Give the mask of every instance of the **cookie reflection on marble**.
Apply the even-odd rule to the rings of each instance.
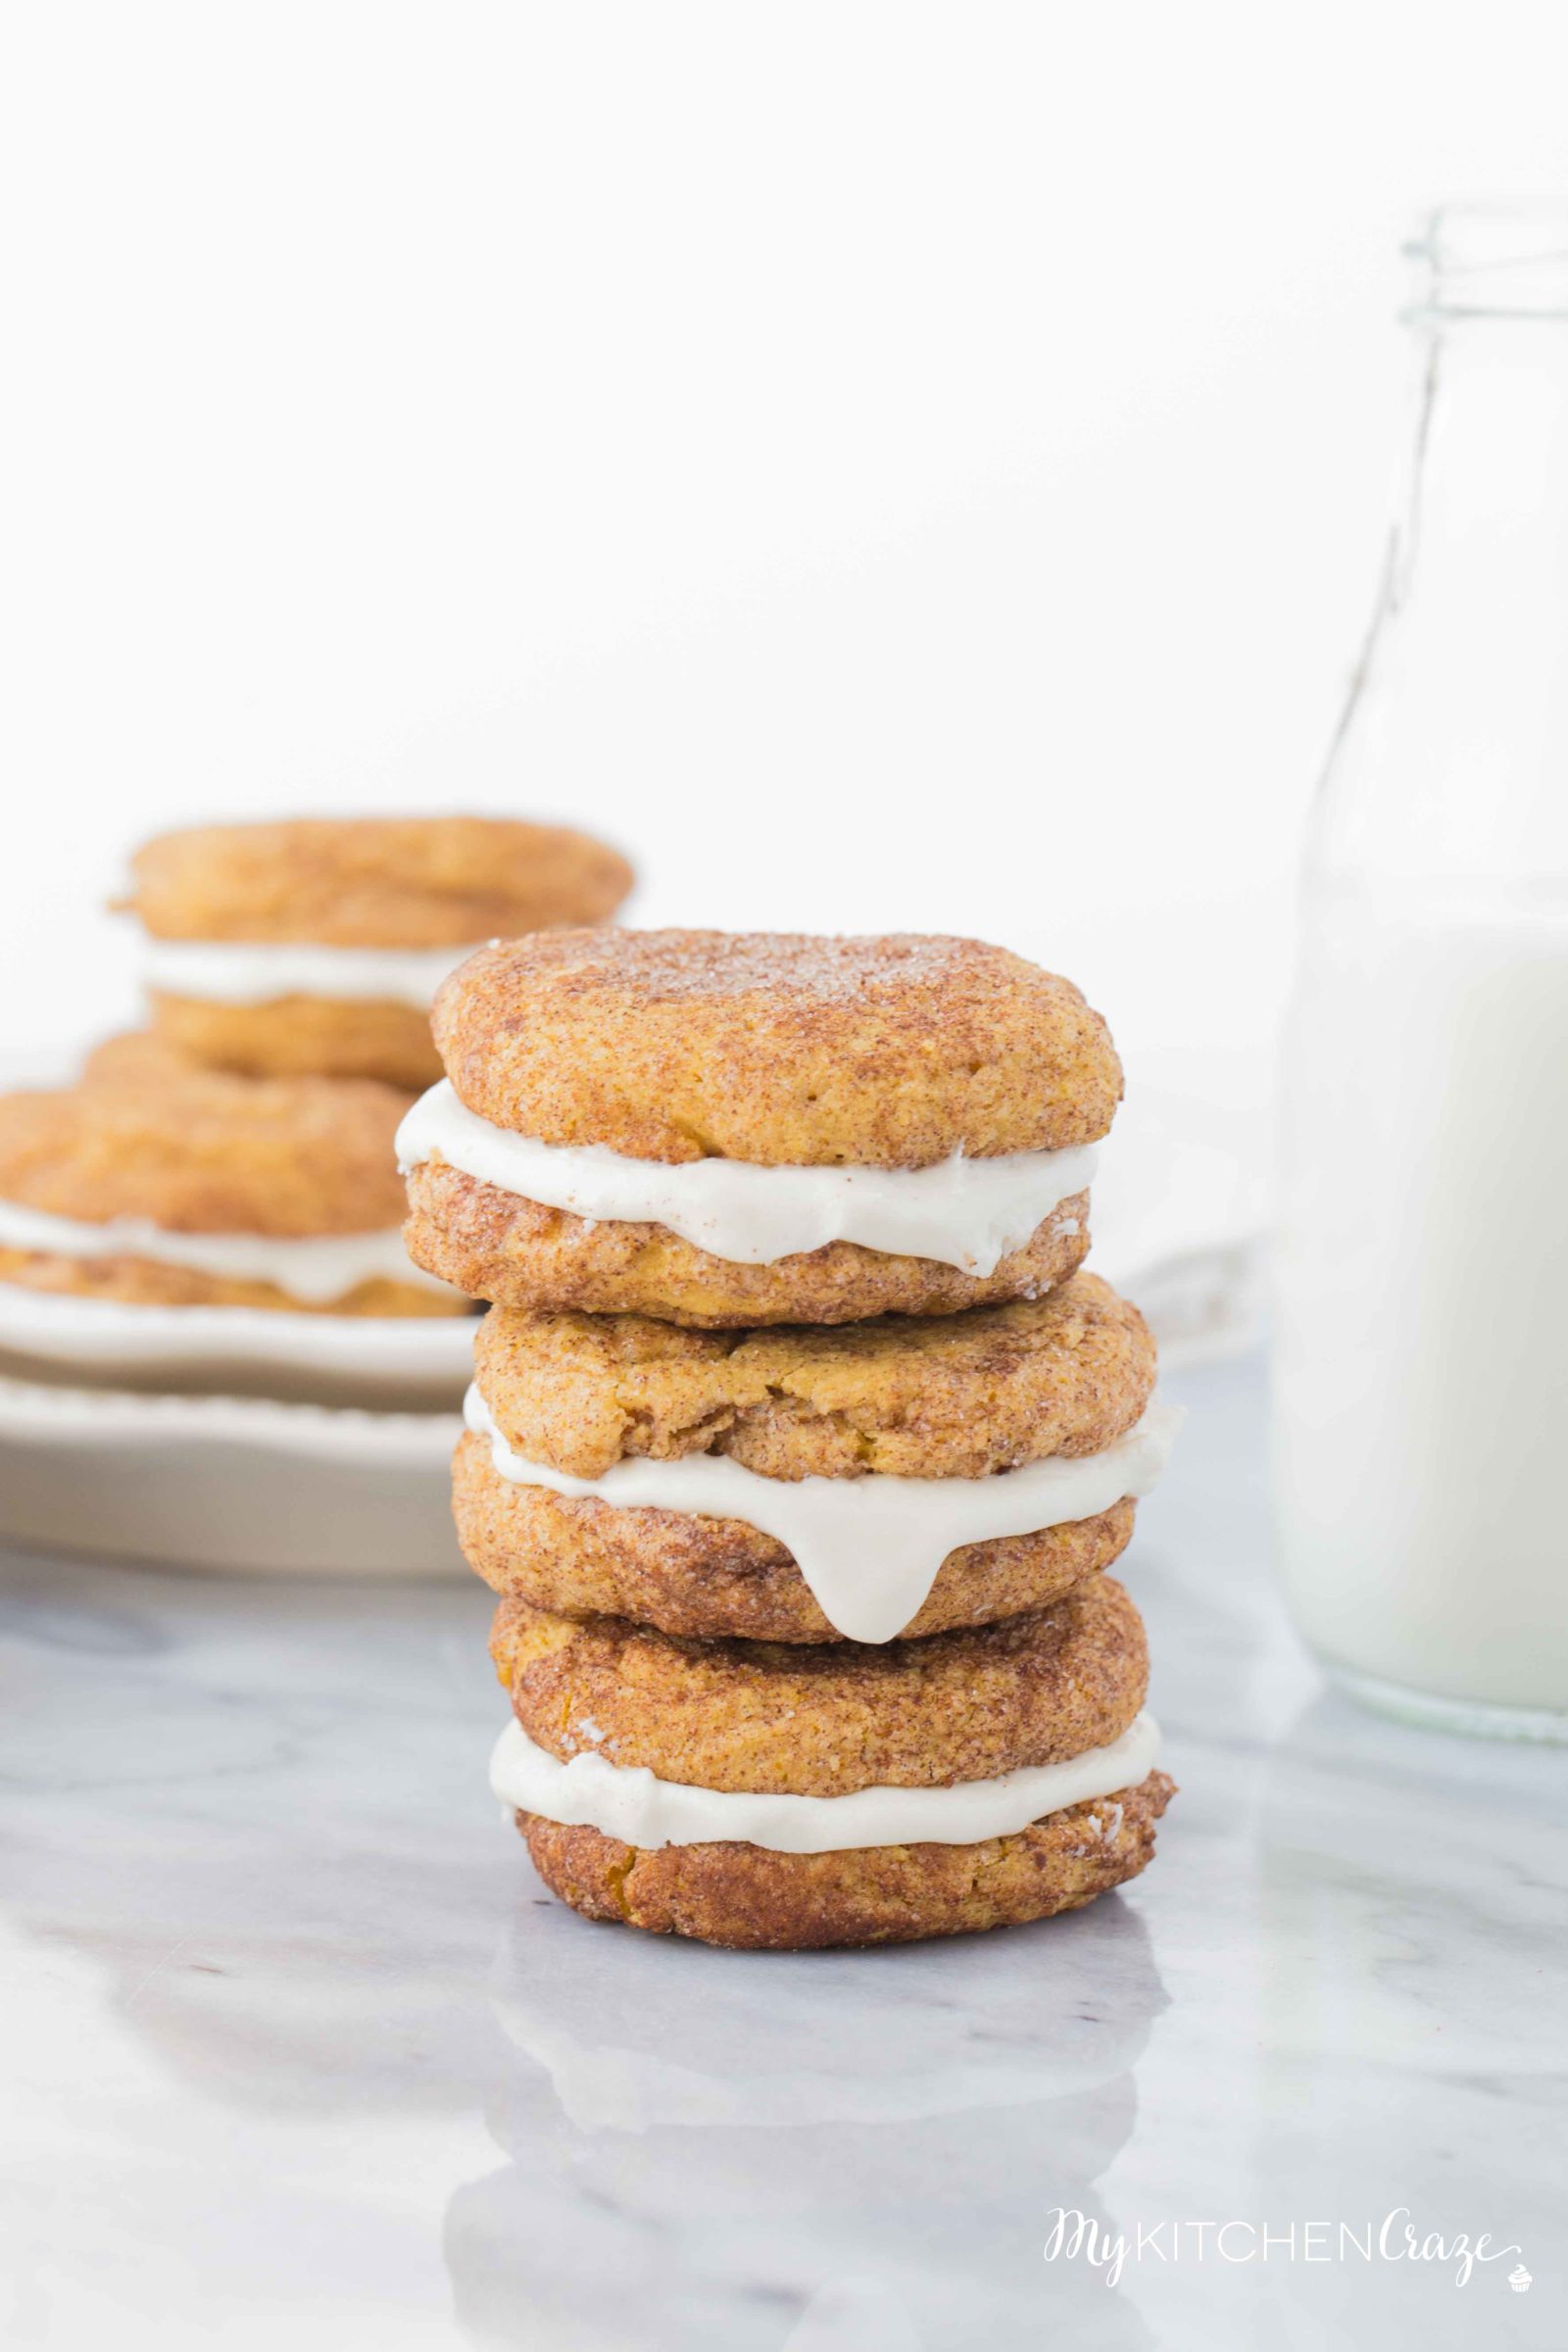
[[[459,2320],[469,2342],[482,2347],[594,2346],[597,2352],[869,2352],[849,2328],[870,2300],[887,2324],[902,2317],[922,2352],[979,2352],[1049,2342],[1137,2352],[1152,2342],[1134,2306],[1090,2264],[1046,2264],[1041,2253],[1056,2206],[1077,2207],[1102,2230],[1111,2220],[1093,2183],[1126,2148],[1138,2115],[1134,2082],[1126,2071],[1096,2087],[1025,2104],[873,2123],[833,2121],[759,2130],[742,2123],[584,2132],[566,2119],[547,2079],[532,2067],[509,2075],[487,2106],[488,2128],[511,2161],[459,2190],[449,2206],[444,2244]]]
[[[1109,2352],[1140,2352],[1152,2341],[1134,2308],[1088,2266],[1047,2266],[1041,2254],[1052,2212],[1063,2203],[1106,2224],[1093,2185],[1128,2143],[1138,2109],[1131,2070],[1165,2000],[1143,1918],[1111,1896],[1080,1914],[995,1936],[851,1953],[736,1955],[662,1938],[631,1939],[551,1905],[528,1903],[496,1962],[492,1997],[508,2047],[485,2111],[488,2129],[511,2162],[453,2197],[444,2240],[461,2326],[476,2346],[591,2345],[629,2352],[961,2352],[1054,2338]],[[593,2328],[582,2329],[582,2279],[595,2279]]]
[[[905,2299],[881,2280],[857,2277],[831,2282],[815,2295],[785,2341],[784,2352],[921,2352],[922,2339]]]
[[[626,1967],[625,1937],[612,1928],[588,1927],[564,1907],[529,1905],[498,1959],[492,1984],[496,2012],[511,2043],[545,2069],[567,2115],[583,2128],[642,2131],[668,2124],[775,2126],[833,2121],[886,2121],[1044,2101],[1104,2082],[1134,2064],[1165,2000],[1141,1916],[1109,1897],[1088,1911],[986,1936],[858,1952],[736,1955],[671,1938],[644,1938],[634,1976]]]

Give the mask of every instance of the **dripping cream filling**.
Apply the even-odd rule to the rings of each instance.
[[[736,1263],[764,1264],[845,1241],[882,1253],[934,1260],[982,1279],[1028,1241],[1052,1212],[1090,1185],[1097,1159],[1096,1146],[974,1158],[959,1153],[924,1168],[771,1166],[717,1157],[673,1164],[639,1160],[600,1146],[556,1146],[498,1127],[467,1108],[444,1080],[412,1106],[398,1133],[399,1163],[405,1173],[434,1157],[492,1187],[589,1220],[659,1224],[712,1256]]]
[[[994,1779],[931,1788],[878,1786],[835,1797],[721,1791],[662,1780],[646,1767],[625,1767],[591,1749],[564,1761],[534,1743],[514,1720],[504,1731],[491,1758],[492,1790],[507,1807],[567,1826],[586,1826],[640,1849],[736,1840],[787,1853],[804,1854],[914,1843],[969,1844],[1019,1833],[1054,1812],[1129,1789],[1146,1779],[1157,1761],[1159,1740],[1153,1717],[1143,1711],[1117,1740],[1068,1760],[1019,1769]],[[1099,1830],[1107,1840],[1119,1826],[1109,1806]]]
[[[569,1498],[593,1498],[614,1508],[646,1508],[743,1521],[786,1545],[818,1604],[836,1631],[849,1640],[881,1643],[898,1636],[923,1606],[947,1554],[960,1546],[1097,1516],[1124,1497],[1149,1494],[1166,1464],[1182,1415],[1179,1409],[1153,1399],[1134,1427],[1099,1453],[1075,1457],[1057,1455],[979,1478],[921,1479],[870,1473],[855,1478],[808,1477],[791,1482],[766,1477],[722,1454],[694,1453],[670,1460],[626,1456],[596,1479],[575,1479],[513,1452],[478,1390],[470,1386],[464,1405],[467,1427],[488,1442],[495,1471],[510,1483],[543,1487]]]

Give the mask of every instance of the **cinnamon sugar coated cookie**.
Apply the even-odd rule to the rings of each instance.
[[[919,1843],[791,1854],[732,1840],[640,1849],[590,1827],[564,1826],[522,1812],[515,1817],[538,1874],[558,1896],[585,1916],[740,1950],[805,1950],[908,1941],[1022,1924],[1081,1907],[1138,1876],[1153,1856],[1155,1827],[1175,1789],[1169,1777],[1156,1770],[1133,1787],[1054,1812],[1015,1834],[967,1844]]]
[[[631,886],[631,870],[619,854],[576,830],[516,820],[454,816],[407,819],[315,819],[197,828],[161,836],[136,853],[127,906],[147,931],[146,973],[155,1025],[178,1049],[215,1066],[254,1075],[364,1075],[414,1088],[431,1083],[441,1067],[427,1025],[429,1002],[441,978],[479,943],[496,936],[609,919]]]
[[[464,1298],[434,1286],[408,1263],[398,1245],[399,1195],[391,1142],[407,1098],[372,1080],[252,1081],[191,1066],[155,1039],[134,1035],[98,1049],[75,1086],[0,1096],[0,1279],[37,1289],[149,1304],[225,1304],[374,1314],[448,1314],[467,1310]]]
[[[149,992],[150,1009],[158,1034],[183,1055],[219,1070],[256,1077],[334,1076],[373,1078],[412,1092],[439,1076],[439,1060],[430,1034],[427,1014],[415,1006],[388,1001],[345,1002],[292,993],[256,1004],[229,1004],[180,996],[156,988]]]
[[[349,947],[421,948],[462,947],[553,925],[599,922],[612,913],[631,888],[632,870],[618,853],[582,833],[557,826],[476,815],[425,818],[314,818],[191,828],[159,836],[134,854],[128,906],[151,934],[166,939],[326,944]]]
[[[400,1139],[410,1195],[409,1250],[417,1262],[481,1298],[523,1307],[643,1314],[699,1328],[857,1321],[886,1314],[936,1314],[1041,1294],[1072,1273],[1089,1248],[1086,1185],[1120,1094],[1120,1067],[1103,1024],[1069,983],[983,942],[914,935],[865,939],[689,932],[571,932],[491,945],[443,983],[431,1018],[449,1078],[414,1109]]]
[[[152,1042],[132,1037],[98,1050],[77,1085],[0,1096],[0,1196],[63,1217],[94,1221],[135,1216],[177,1232],[235,1232],[293,1237],[361,1231],[397,1223],[400,1194],[390,1148],[404,1098],[376,1082],[318,1079],[249,1081],[184,1064]]]
[[[489,1776],[548,1886],[586,1916],[742,1949],[799,1950],[968,1933],[1078,1907],[1144,1869],[1166,1802],[1140,1614],[1110,1576],[1181,1418],[1154,1395],[1155,1348],[1140,1314],[1098,1278],[1082,1274],[1097,1152],[1121,1097],[1121,1069],[1103,1023],[1069,981],[970,939],[564,931],[487,946],[441,984],[431,1020],[447,1077],[414,1104],[398,1135],[416,1262],[488,1301],[454,1466],[454,1511],[464,1554],[498,1595],[491,1653],[513,1705]]]
[[[437,1044],[458,1097],[484,1120],[553,1145],[599,1145],[632,1158],[678,1164],[711,1155],[777,1166],[924,1167],[953,1156],[1048,1152],[1088,1144],[1106,1133],[1121,1094],[1121,1069],[1103,1023],[1070,983],[998,948],[965,939],[913,935],[857,939],[690,931],[576,931],[498,943],[481,952],[442,986],[432,1015]]]
[[[1085,1455],[1102,1450],[1139,1419],[1154,1386],[1156,1352],[1144,1318],[1101,1278],[1082,1273],[1042,1298],[949,1317],[888,1318],[825,1329],[794,1326],[719,1333],[684,1329],[639,1316],[533,1314],[498,1306],[481,1325],[475,1356],[476,1385],[509,1445],[524,1456],[585,1479],[629,1455],[673,1459],[697,1452],[722,1452],[769,1479],[853,1478],[873,1472],[913,1479],[976,1479],[1053,1454]]]
[[[636,1317],[534,1316],[497,1307],[479,1329],[475,1382],[495,1432],[522,1462],[592,1480],[627,1460],[721,1456],[769,1481],[988,1480],[1048,1456],[1069,1461],[1102,1452],[1136,1425],[1152,1393],[1155,1351],[1141,1317],[1097,1277],[1079,1276],[1045,1298],[948,1318],[885,1318],[871,1324],[710,1335]],[[673,1634],[814,1642],[834,1639],[834,1629],[784,1542],[738,1517],[670,1508],[625,1508],[504,1476],[485,1439],[470,1433],[460,1446],[453,1492],[461,1544],[471,1564],[499,1592],[570,1616],[618,1614]],[[899,1630],[911,1637],[1039,1609],[1115,1559],[1130,1538],[1134,1504],[1112,1487],[1082,1519],[954,1545],[926,1598]]]
[[[787,1545],[743,1520],[648,1507],[618,1509],[594,1497],[573,1497],[505,1479],[495,1470],[487,1442],[471,1432],[461,1440],[454,1466],[454,1510],[461,1546],[471,1567],[499,1593],[567,1617],[621,1616],[672,1635],[707,1640],[735,1637],[783,1643],[832,1642],[842,1638],[812,1594]],[[958,1546],[944,1559],[926,1601],[901,1630],[906,1639],[987,1623],[1046,1607],[1118,1558],[1132,1537],[1136,1504],[1127,1498],[1087,1519]]]
[[[1001,1776],[1082,1761],[1101,1748],[1122,1756],[1137,1738],[1148,1665],[1139,1616],[1115,1583],[1098,1577],[1054,1608],[995,1628],[869,1648],[848,1642],[805,1650],[767,1643],[672,1642],[607,1619],[580,1628],[506,1603],[498,1613],[492,1646],[523,1735],[555,1758],[592,1758],[595,1771],[644,1765],[670,1793],[690,1790],[705,1811],[734,1792],[883,1804],[900,1788],[944,1806],[969,1785],[1007,1786]],[[1147,1764],[1125,1786],[1053,1809],[1007,1834],[956,1842],[833,1843],[803,1851],[724,1836],[640,1845],[601,1828],[518,1809],[516,1821],[545,1884],[584,1915],[743,1949],[800,1949],[915,1939],[1021,1923],[1083,1905],[1145,1868],[1173,1784]]]
[[[885,1315],[945,1315],[973,1305],[1038,1296],[1074,1273],[1090,1249],[1088,1195],[1072,1194],[1046,1216],[1029,1239],[982,1278],[929,1258],[892,1253],[841,1240],[760,1264],[738,1262],[702,1250],[655,1222],[588,1219],[524,1199],[434,1158],[409,1169],[407,1244],[415,1262],[478,1298],[528,1308],[660,1316],[696,1328],[715,1329],[777,1322],[828,1325]]]
[[[659,1779],[713,1790],[835,1797],[870,1788],[944,1788],[1064,1760],[1111,1743],[1134,1723],[1147,1688],[1147,1649],[1140,1616],[1118,1583],[1099,1576],[1048,1610],[989,1627],[878,1645],[844,1642],[800,1648],[768,1643],[682,1642],[610,1618],[579,1624],[506,1601],[496,1615],[491,1648],[517,1720],[535,1744],[563,1760],[589,1750],[618,1767],[648,1767]]]
[[[172,1266],[127,1250],[111,1256],[80,1257],[59,1252],[0,1248],[0,1282],[64,1298],[102,1299],[119,1304],[169,1307],[220,1306],[363,1318],[447,1317],[466,1311],[466,1302],[393,1277],[379,1276],[354,1281],[325,1298],[304,1298],[279,1282],[208,1273],[195,1268]]]

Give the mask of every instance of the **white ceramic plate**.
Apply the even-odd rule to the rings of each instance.
[[[456,1407],[470,1375],[477,1316],[376,1318],[291,1313],[235,1306],[157,1306],[48,1294],[0,1282],[0,1372],[45,1380],[65,1366],[75,1378],[105,1376],[122,1386],[250,1392],[378,1406]]]
[[[250,1397],[143,1395],[38,1385],[0,1377],[0,1540],[18,1545],[220,1570],[393,1576],[466,1574],[450,1520],[450,1459],[462,1426],[456,1414],[372,1411]]]

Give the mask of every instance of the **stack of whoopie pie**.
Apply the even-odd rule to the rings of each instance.
[[[438,980],[487,936],[606,917],[625,895],[631,871],[614,852],[573,831],[510,820],[443,816],[430,819],[312,819],[198,828],[158,837],[135,856],[131,906],[142,922],[154,1026],[98,1049],[74,1086],[0,1096],[0,1281],[31,1290],[140,1306],[219,1306],[376,1317],[467,1314],[468,1298],[410,1264],[399,1232],[404,1205],[391,1146],[413,1091],[440,1073],[427,1013]]]
[[[492,1649],[514,1710],[491,1770],[548,1885],[587,1915],[739,1947],[788,1948],[907,1939],[1032,1919],[1085,1903],[1144,1868],[1172,1785],[1157,1768],[1142,1621],[1110,1568],[1168,1449],[1174,1417],[1154,1399],[1154,1347],[1138,1312],[1080,1265],[1089,1246],[1088,1184],[1122,1087],[1106,1028],[1070,984],[998,949],[965,940],[571,931],[487,947],[442,985],[432,1021],[447,1073],[403,1123],[411,1255],[428,1271],[494,1304],[482,1327],[454,1484],[466,1556],[500,1595]]]

